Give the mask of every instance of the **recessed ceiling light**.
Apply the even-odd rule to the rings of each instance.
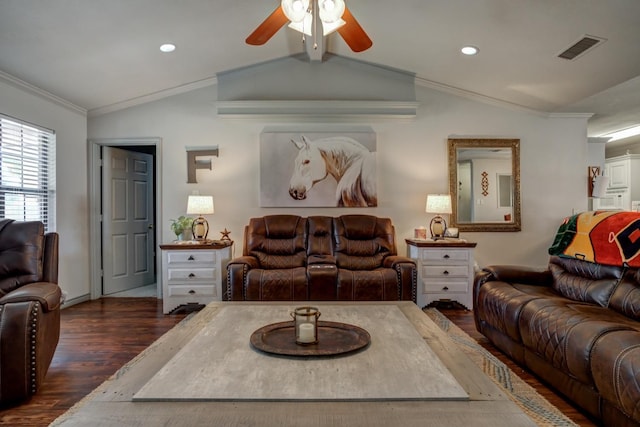
[[[160,46],[160,50],[165,53],[173,52],[176,48],[177,47],[173,44],[169,43],[165,44],[163,44]]]
[[[479,49],[477,47],[473,46],[464,46],[461,50],[461,51],[463,54],[471,56],[472,55],[476,55],[479,51]]]

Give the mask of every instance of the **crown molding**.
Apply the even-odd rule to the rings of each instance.
[[[86,116],[87,114],[87,110],[68,101],[31,84],[17,78],[0,70],[0,80],[10,85],[46,100],[54,103],[76,113]]]
[[[88,117],[94,117],[109,113],[128,108],[155,101],[168,97],[188,92],[194,90],[210,86],[217,84],[217,78],[215,76],[167,89],[133,98],[105,106],[88,110]]]

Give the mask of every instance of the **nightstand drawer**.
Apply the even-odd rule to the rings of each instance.
[[[469,282],[465,280],[452,280],[447,282],[441,281],[433,281],[423,282],[423,293],[464,293],[468,292],[469,288]]]
[[[212,282],[216,280],[216,268],[171,268],[167,270],[167,279],[169,282],[178,281],[188,281],[193,280]]]
[[[190,286],[188,284],[184,285],[168,286],[168,296],[216,296],[216,291],[214,286],[206,286],[198,285]]]
[[[215,263],[216,259],[216,252],[212,251],[169,251],[167,254],[167,260],[169,265],[176,264],[194,264],[198,263],[209,264]]]
[[[434,266],[429,265],[422,268],[423,277],[428,278],[446,278],[450,277],[467,278],[469,277],[469,269],[468,265],[457,265],[441,266],[443,265]]]
[[[421,257],[423,262],[431,264],[435,262],[442,264],[443,262],[448,263],[468,263],[469,259],[469,251],[465,250],[432,249],[430,250],[421,251]]]

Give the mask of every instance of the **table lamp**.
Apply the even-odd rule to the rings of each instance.
[[[209,229],[208,221],[201,215],[214,214],[214,205],[212,196],[192,195],[188,196],[187,214],[191,214],[200,215],[193,221],[192,228],[193,239],[201,241],[206,239]]]
[[[437,214],[431,219],[430,226],[431,237],[433,240],[444,239],[444,235],[447,228],[446,221],[440,214],[452,214],[451,198],[450,194],[428,194],[426,202],[426,212]]]

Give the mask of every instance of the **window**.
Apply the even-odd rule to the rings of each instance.
[[[44,223],[46,231],[55,231],[55,132],[5,116],[0,115],[0,218],[8,218],[20,221],[31,221],[38,220]]]

